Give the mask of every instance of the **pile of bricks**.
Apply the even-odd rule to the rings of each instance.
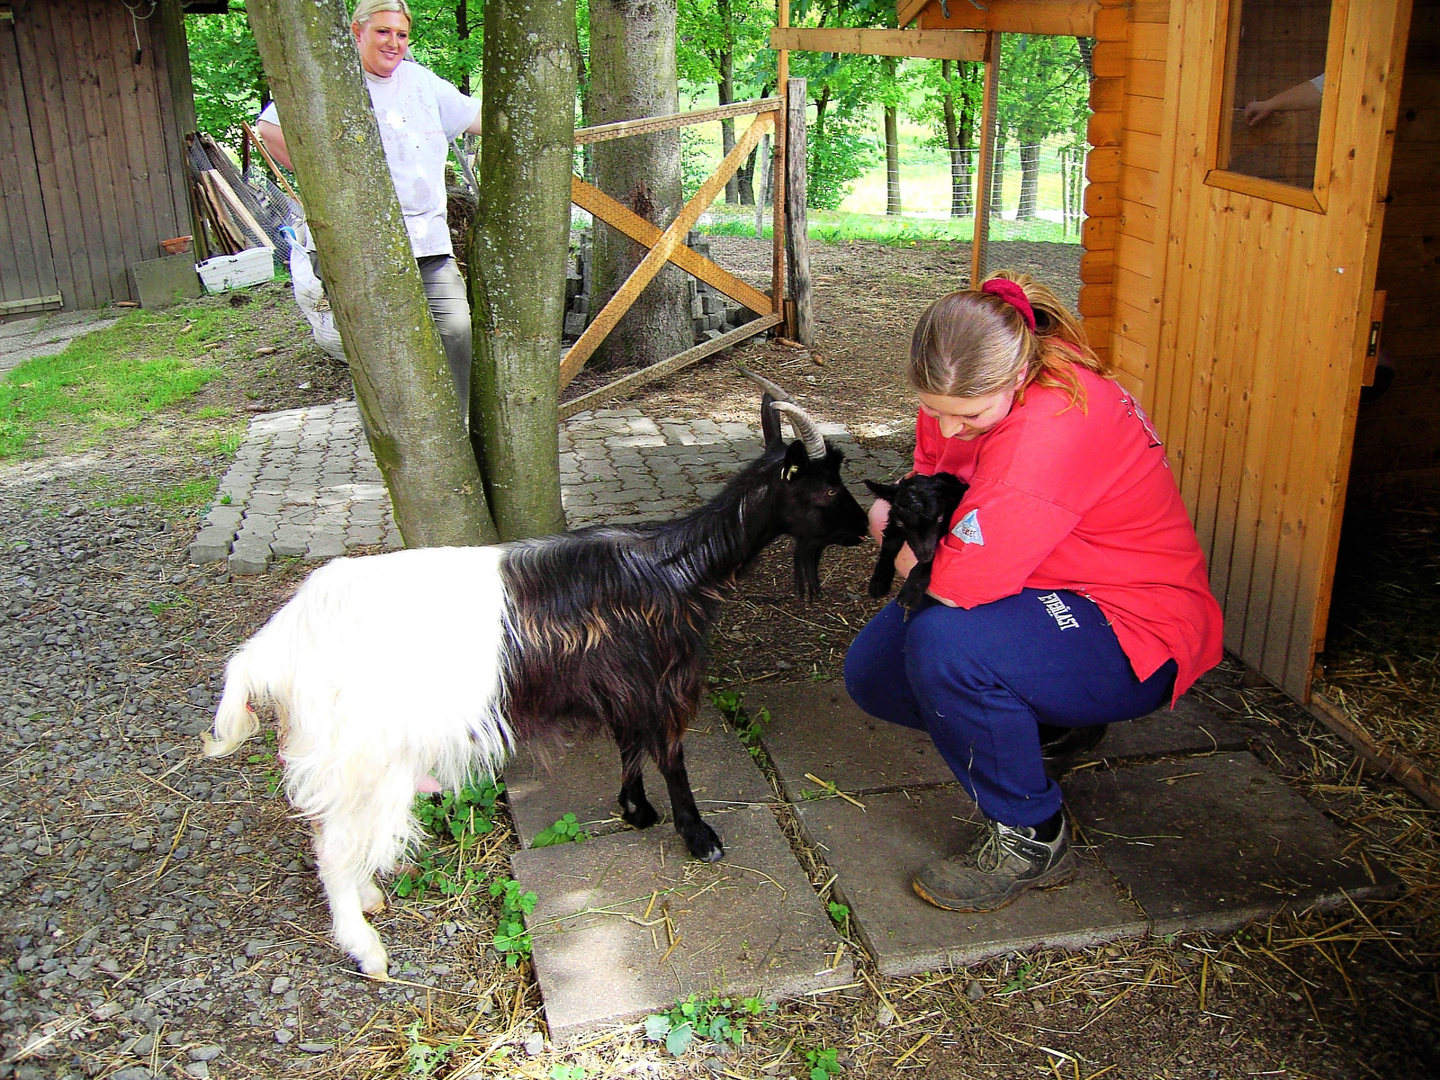
[[[587,229],[571,235],[576,252],[567,270],[566,309],[563,332],[567,344],[579,338],[603,304],[593,295],[591,270],[593,253],[592,231]],[[746,309],[706,283],[690,278],[688,282],[690,310],[694,329],[694,339],[697,344],[717,337],[755,317]],[[704,257],[709,258],[710,246],[700,233],[690,232],[685,245]]]

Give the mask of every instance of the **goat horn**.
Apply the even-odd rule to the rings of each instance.
[[[772,401],[772,408],[786,415],[797,436],[803,440],[808,455],[811,460],[823,460],[827,453],[825,441],[813,419],[800,407],[791,401]]]
[[[742,364],[736,364],[737,368],[741,374],[753,381],[777,401],[786,402],[794,401],[789,393],[770,380],[751,371]]]

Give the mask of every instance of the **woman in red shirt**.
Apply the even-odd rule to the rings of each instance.
[[[1006,905],[1029,888],[1059,885],[1073,877],[1076,866],[1056,778],[1074,754],[1097,743],[1107,723],[1140,717],[1178,696],[1221,658],[1221,613],[1209,587],[1204,558],[1155,431],[1139,405],[1088,346],[1078,323],[1049,289],[1028,277],[999,273],[975,290],[953,292],[928,306],[914,331],[908,373],[919,399],[915,472],[950,472],[970,485],[937,552],[926,606],[907,620],[901,607],[891,603],[860,632],[846,657],[846,688],[859,706],[875,717],[927,731],[988,822],[981,845],[923,869],[912,882],[919,895],[938,906],[957,911],[989,911]],[[877,537],[890,508],[882,499],[871,512]],[[915,564],[907,548],[896,562],[902,574]]]

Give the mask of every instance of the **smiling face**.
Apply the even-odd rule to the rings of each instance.
[[[404,13],[393,11],[381,11],[372,15],[363,23],[352,23],[351,29],[354,34],[362,65],[365,71],[382,78],[392,75],[403,59],[409,42],[410,20]]]
[[[1007,416],[1013,404],[1015,395],[1024,380],[1024,372],[1014,382],[993,393],[971,397],[959,397],[920,392],[918,396],[921,412],[936,420],[942,437],[969,441],[991,430]]]

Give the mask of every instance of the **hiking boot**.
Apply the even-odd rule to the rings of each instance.
[[[987,820],[981,842],[965,855],[953,856],[923,869],[911,882],[919,897],[942,909],[963,912],[988,912],[1004,907],[1031,888],[1047,889],[1067,883],[1075,876],[1078,866],[1070,847],[1069,826],[1062,813],[1058,834],[1049,842],[1038,839],[1036,827],[1011,827]]]
[[[1063,728],[1053,727],[1041,724],[1040,730],[1042,759],[1045,773],[1049,779],[1057,781],[1067,772],[1077,757],[1097,746],[1104,737],[1108,724]]]

